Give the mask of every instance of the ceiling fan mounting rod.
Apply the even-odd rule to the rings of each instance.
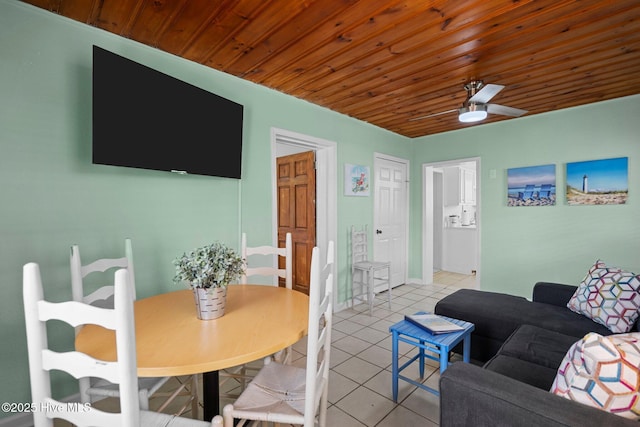
[[[474,96],[484,85],[483,81],[479,80],[473,80],[463,86],[466,90],[468,95],[467,99],[468,99]]]
[[[419,120],[444,114],[454,111],[458,111],[458,118],[460,122],[469,123],[477,122],[485,119],[489,113],[509,116],[514,117],[519,117],[528,111],[501,105],[488,103],[492,98],[502,90],[506,86],[495,84],[485,84],[480,80],[472,80],[463,86],[468,94],[461,107],[456,110],[450,110],[417,117],[410,118],[409,121]]]

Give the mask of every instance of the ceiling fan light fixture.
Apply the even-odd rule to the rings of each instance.
[[[477,122],[483,120],[487,117],[487,109],[486,105],[481,104],[469,103],[468,105],[464,106],[459,109],[459,121],[465,123],[470,123]]]

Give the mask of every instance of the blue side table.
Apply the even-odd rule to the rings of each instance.
[[[404,320],[393,325],[388,329],[392,334],[392,365],[393,399],[397,403],[398,389],[398,380],[402,379],[420,388],[439,396],[439,391],[399,374],[418,359],[420,378],[424,379],[424,366],[426,358],[439,362],[441,375],[449,365],[449,352],[454,346],[463,341],[463,361],[469,364],[470,356],[470,346],[471,334],[475,327],[473,323],[442,316],[444,318],[463,327],[464,331],[442,334],[432,334],[422,328]],[[405,342],[418,348],[418,353],[400,367],[399,362],[398,345],[399,341]]]

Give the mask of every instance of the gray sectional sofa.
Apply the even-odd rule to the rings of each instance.
[[[460,290],[442,299],[435,307],[436,314],[464,320],[475,324],[471,345],[472,364],[457,362],[447,369],[440,379],[440,427],[463,426],[577,426],[639,426],[637,422],[557,396],[549,392],[558,368],[571,345],[591,331],[610,336],[610,330],[586,317],[571,311],[566,306],[577,287],[563,284],[540,282],[534,286],[532,301],[511,295],[473,290]],[[638,330],[637,322],[633,329]]]

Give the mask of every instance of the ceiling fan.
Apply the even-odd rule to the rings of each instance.
[[[477,122],[485,119],[489,113],[514,117],[518,117],[526,113],[526,110],[496,104],[488,103],[495,95],[506,87],[502,85],[490,84],[485,84],[481,81],[472,81],[463,86],[467,93],[467,99],[463,102],[462,107],[455,109],[409,119],[409,121],[420,120],[452,112],[458,112],[458,118],[460,122],[468,123]]]

